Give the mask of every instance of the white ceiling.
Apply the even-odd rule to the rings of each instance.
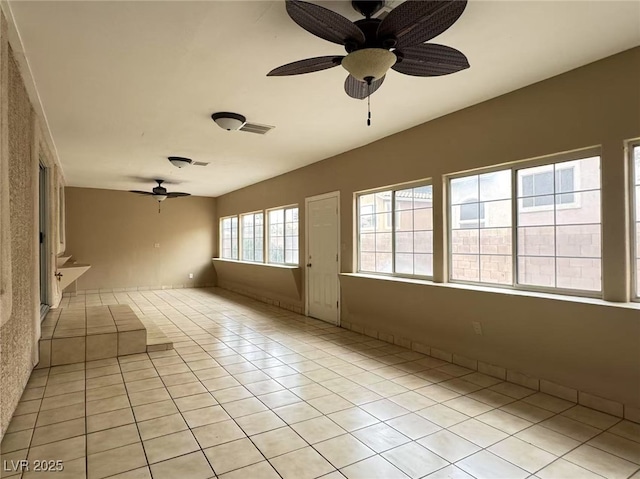
[[[414,78],[391,71],[381,89],[372,97],[373,125],[366,127],[366,102],[351,99],[342,90],[346,72],[340,68],[294,77],[265,77],[273,67],[302,58],[344,53],[341,47],[310,35],[288,18],[283,1],[233,1],[106,1],[12,1],[10,5],[69,185],[113,189],[152,189],[152,178],[165,178],[178,190],[205,196],[216,196],[338,154],[432,119],[575,68],[640,44],[640,1],[471,1],[458,23],[433,41],[457,48],[467,55],[472,68],[456,74],[435,78]],[[215,111],[238,111],[254,122],[277,126],[265,136],[239,132],[227,132],[217,127],[208,116]],[[205,168],[175,169],[165,158],[174,154],[212,163]],[[345,1],[334,1],[321,4],[348,16],[353,20],[360,18]]]

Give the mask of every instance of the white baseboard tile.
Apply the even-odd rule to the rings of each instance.
[[[453,358],[453,357],[452,353],[442,350],[431,347],[431,356],[448,362],[452,362]]]
[[[453,358],[452,362],[457,365],[473,370],[478,370],[478,360],[468,358],[457,354],[453,354]]]
[[[618,402],[598,397],[588,393],[583,392],[579,392],[578,397],[579,404],[614,416],[620,417],[624,417],[624,408],[622,404]]]
[[[574,389],[564,386],[542,379],[540,381],[540,391],[550,395],[570,401],[576,403],[578,402],[578,391]]]
[[[478,361],[478,366],[477,370],[482,373],[499,379],[506,380],[506,368],[494,365],[480,361]]]
[[[396,336],[395,338],[394,336],[394,344],[409,349],[411,349],[411,341],[408,339]]]
[[[364,330],[364,334],[367,336],[372,337],[377,339],[378,337],[378,331],[372,328],[365,327]]]
[[[507,370],[507,381],[529,388],[535,390],[539,390],[539,379],[531,377],[516,371]]]
[[[351,326],[351,330],[358,333],[363,334],[364,334],[364,327],[358,324],[352,324]]]
[[[393,344],[394,342],[394,337],[392,334],[381,332],[379,332],[378,335],[378,339]]]
[[[431,355],[431,348],[428,346],[416,342],[412,342],[411,344],[411,348],[413,351],[427,355]]]

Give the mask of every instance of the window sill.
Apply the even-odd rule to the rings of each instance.
[[[433,287],[450,288],[514,296],[535,297],[570,302],[592,304],[604,306],[617,307],[640,310],[640,302],[611,302],[596,298],[577,296],[570,296],[561,294],[547,293],[487,286],[474,285],[455,283],[437,283],[430,280],[424,280],[392,276],[382,276],[360,273],[340,273],[341,276],[394,282],[421,285]]]
[[[212,262],[221,262],[235,264],[249,265],[253,266],[262,267],[274,268],[289,269],[300,269],[300,265],[292,265],[282,264],[266,263],[246,261],[237,260],[221,258],[212,258]]]

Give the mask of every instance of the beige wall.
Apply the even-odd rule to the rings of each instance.
[[[58,189],[63,181],[62,174],[44,138],[39,120],[33,108],[22,77],[20,67],[8,42],[8,28],[5,18],[1,14],[0,41],[0,328],[0,439],[4,433],[32,370],[37,361],[37,343],[40,333],[39,246],[38,238],[39,162],[48,169],[48,234],[45,238],[49,251],[49,272],[46,284],[49,306],[57,306],[62,294],[57,290],[54,274],[55,255],[61,251],[58,217]]]
[[[354,243],[353,192],[430,177],[434,186],[434,280],[441,283],[446,277],[446,242],[442,175],[599,145],[602,149],[603,279],[605,300],[628,301],[630,286],[627,179],[628,172],[623,140],[640,137],[640,48],[636,48],[408,130],[366,146],[217,198],[218,215],[223,216],[294,203],[299,204],[301,226],[305,222],[304,198],[338,189],[341,193],[342,272],[354,272]],[[416,338],[428,345],[526,373],[629,404],[640,405],[640,311],[621,307],[545,300],[530,297],[469,291],[461,288],[411,284],[349,278],[342,285],[342,320],[409,338]],[[490,324],[484,336],[472,336],[471,320]],[[304,227],[300,228],[301,263],[305,261]]]
[[[171,199],[163,202],[159,214],[157,202],[152,198],[121,191],[67,187],[65,191],[66,207],[67,254],[71,254],[77,262],[91,264],[91,269],[78,279],[77,290],[88,290],[140,287],[159,288],[163,286],[192,286],[209,285],[215,282],[214,272],[211,259],[216,254],[218,231],[214,198],[194,197]],[[193,272],[194,278],[189,280],[188,274]]]

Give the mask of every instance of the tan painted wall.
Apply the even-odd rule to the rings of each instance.
[[[58,187],[63,183],[62,174],[52,153],[46,145],[39,120],[33,108],[21,74],[20,67],[8,42],[8,26],[3,15],[0,15],[0,229],[0,352],[0,439],[4,433],[37,360],[37,340],[40,335],[40,317],[38,211],[39,189],[38,166],[40,162],[48,169],[48,207],[49,233],[45,240],[49,246],[49,272],[47,284],[49,306],[57,306],[62,293],[57,290],[54,274],[55,257],[61,250],[58,217]]]
[[[304,197],[336,190],[341,192],[342,272],[354,272],[354,245],[353,192],[425,178],[434,178],[434,280],[441,283],[447,276],[443,192],[443,175],[597,145],[602,147],[603,269],[604,298],[613,301],[628,301],[630,286],[627,179],[628,171],[623,141],[640,136],[640,47],[614,56],[452,114],[301,169],[217,198],[219,217],[298,202],[301,225],[305,222]],[[452,287],[437,301],[429,301],[441,293],[442,287],[371,281],[355,278],[342,289],[343,320],[408,337],[421,338],[425,344],[506,367],[629,404],[640,405],[640,311],[570,302],[543,302],[535,298],[470,291]],[[470,337],[472,320],[487,321],[491,326],[481,340]],[[304,227],[300,228],[301,259],[304,263]]]
[[[78,280],[77,290],[90,290],[139,287],[183,286],[187,287],[213,284],[215,280],[211,258],[216,254],[218,231],[214,198],[194,197],[167,200],[162,203],[159,215],[156,200],[122,191],[66,187],[66,211],[67,250],[78,262],[91,264],[91,269]],[[189,273],[195,274],[193,279],[188,278]],[[161,247],[155,248],[157,242]]]

